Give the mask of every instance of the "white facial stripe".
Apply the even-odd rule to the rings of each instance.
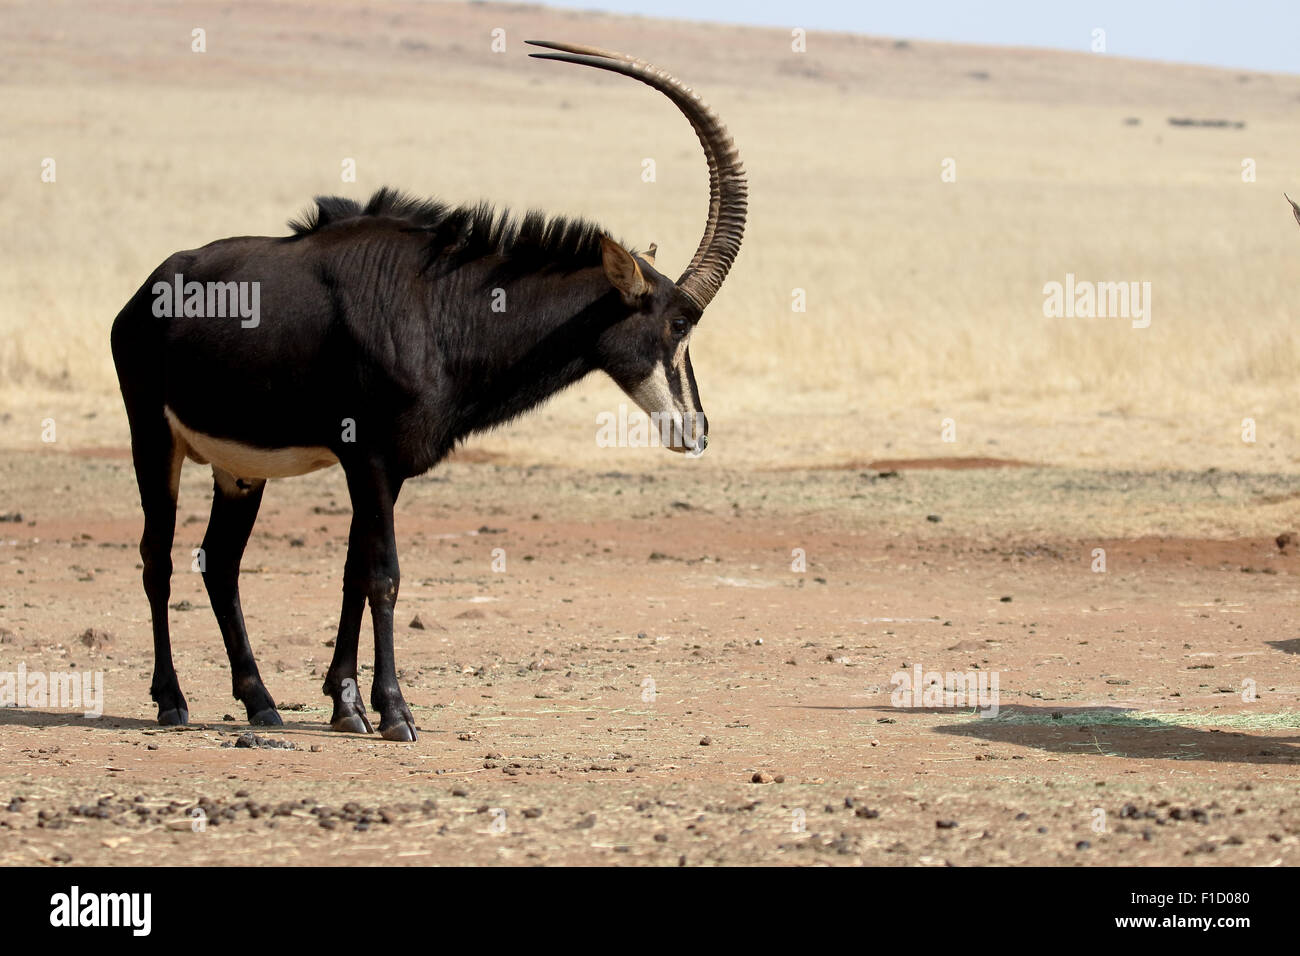
[[[666,371],[662,364],[657,364],[653,372],[630,392],[630,396],[643,411],[650,415],[672,414],[675,425],[680,423],[680,413],[673,398]]]
[[[695,411],[697,399],[692,390],[687,364],[689,333],[683,340],[673,360],[673,367],[679,383],[684,419],[683,438],[687,445],[696,446],[696,454],[702,453],[703,448],[699,446],[704,436],[704,413]]]
[[[681,343],[673,358],[672,370],[677,380],[683,406],[689,408],[692,402],[692,396],[686,366],[686,358],[689,335]]]
[[[672,358],[670,366],[656,365],[653,372],[628,394],[647,415],[657,416],[661,423],[665,417],[669,418],[673,428],[674,442],[685,442],[687,446],[698,446],[703,435],[704,427],[703,414],[694,412],[694,401],[686,362],[689,339],[688,335],[679,345]],[[674,381],[678,387],[681,398],[674,397],[672,387]]]

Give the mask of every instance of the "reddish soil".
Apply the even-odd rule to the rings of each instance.
[[[102,671],[106,688],[102,719],[53,708],[0,709],[0,864],[459,863],[1300,864],[1297,554],[1265,535],[1226,539],[1043,533],[1062,506],[1045,492],[1014,521],[980,522],[1019,474],[1030,491],[1042,477],[1028,469],[890,478],[837,473],[735,474],[655,461],[647,474],[534,469],[462,460],[405,489],[397,518],[403,571],[396,653],[421,736],[414,745],[331,733],[320,680],[330,658],[349,515],[338,471],[272,484],[244,563],[243,600],[254,649],[286,725],[255,732],[296,749],[236,748],[246,726],[199,575],[187,571],[206,519],[206,473],[187,465],[179,519],[171,616],[177,668],[191,709],[190,728],[159,729],[148,693],[152,648],[135,550],[140,524],[128,460],[21,452],[0,466],[7,493],[0,512],[23,516],[0,525],[0,670]],[[970,707],[906,708],[890,702],[892,675],[911,668],[998,674],[1001,718],[982,719]],[[1177,481],[1054,471],[1048,489],[1067,479],[1125,509],[1179,510]],[[1144,722],[1144,712],[1198,717],[1187,727]],[[105,631],[88,647],[79,637],[88,627]],[[507,569],[491,568],[498,547]]]
[[[1032,467],[1032,463],[1010,459],[982,457],[933,457],[929,458],[895,459],[881,459],[870,462],[866,467],[880,471],[931,469],[957,470],[1020,467]]]

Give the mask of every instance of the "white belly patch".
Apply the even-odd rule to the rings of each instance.
[[[338,459],[328,448],[320,446],[294,446],[270,449],[256,447],[227,439],[213,437],[194,430],[183,424],[168,406],[164,411],[174,436],[190,459],[200,464],[210,464],[240,479],[263,479],[293,477],[338,464]]]

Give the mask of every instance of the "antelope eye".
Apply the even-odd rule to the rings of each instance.
[[[681,317],[673,319],[670,324],[671,331],[674,336],[679,338],[685,336],[690,328],[690,324],[688,320]]]

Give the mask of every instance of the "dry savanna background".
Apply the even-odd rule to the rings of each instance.
[[[1049,463],[1268,470],[1297,464],[1300,346],[1293,330],[1299,237],[1281,194],[1300,192],[1296,137],[1300,77],[1119,60],[1102,55],[970,47],[815,33],[803,54],[792,52],[788,32],[485,4],[125,4],[6,2],[0,74],[6,93],[2,197],[17,228],[0,237],[0,353],[7,445],[40,441],[38,413],[98,407],[92,428],[67,423],[62,440],[79,446],[126,440],[105,336],[116,311],[167,254],[233,234],[284,235],[284,223],[318,193],[364,197],[385,183],[424,195],[586,215],[638,248],[657,241],[663,264],[685,266],[698,240],[707,197],[704,163],[689,127],[663,97],[615,78],[528,59],[522,40],[539,35],[628,48],[695,83],[728,121],[750,173],[752,205],[745,250],[693,348],[719,451],[749,465],[977,453]],[[622,400],[609,384],[595,379],[523,426],[482,444],[558,461],[593,460],[594,410]],[[1045,318],[1043,286],[1071,275],[1090,281],[1151,283],[1150,328],[1119,319]],[[1172,127],[1171,117],[1229,121],[1242,127]],[[207,53],[189,51],[194,27],[207,30]],[[956,447],[941,443],[942,419],[955,421]],[[492,53],[490,30],[505,29],[506,53]],[[56,160],[57,182],[41,182],[44,158]],[[1257,442],[1242,442],[1242,419],[1257,422]],[[340,181],[344,159],[356,160],[356,183]],[[642,182],[644,159],[656,161],[656,181]],[[793,312],[794,289],[805,290],[806,312]]]
[[[798,53],[789,31],[489,3],[118,3],[0,0],[0,193],[11,227],[0,232],[0,668],[103,673],[105,716],[92,721],[58,708],[0,709],[0,862],[47,864],[185,862],[377,862],[1300,863],[1297,574],[1300,488],[1300,232],[1281,193],[1300,194],[1300,76],[1204,68],[1080,53],[955,45],[812,31]],[[232,235],[280,235],[317,193],[363,198],[384,184],[422,195],[589,217],[675,275],[697,244],[707,207],[706,165],[687,123],[661,95],[619,77],[528,59],[525,38],[603,45],[651,60],[697,88],[729,124],[750,175],[750,218],[738,262],[693,340],[692,357],[712,432],[701,460],[597,444],[597,417],[627,399],[597,375],[505,430],[473,438],[449,465],[409,485],[397,513],[403,568],[397,663],[422,736],[410,747],[330,732],[319,684],[331,652],[349,513],[338,470],[272,484],[243,568],[244,605],[254,648],[286,723],[250,743],[191,550],[203,538],[211,476],[188,464],[182,484],[171,626],[191,727],[154,727],[149,626],[135,550],[141,524],[107,334],[116,312],[168,254]],[[912,667],[1000,676],[1001,715],[891,703],[892,675]],[[1067,281],[1150,284],[1144,319],[1045,315],[1045,286]]]

